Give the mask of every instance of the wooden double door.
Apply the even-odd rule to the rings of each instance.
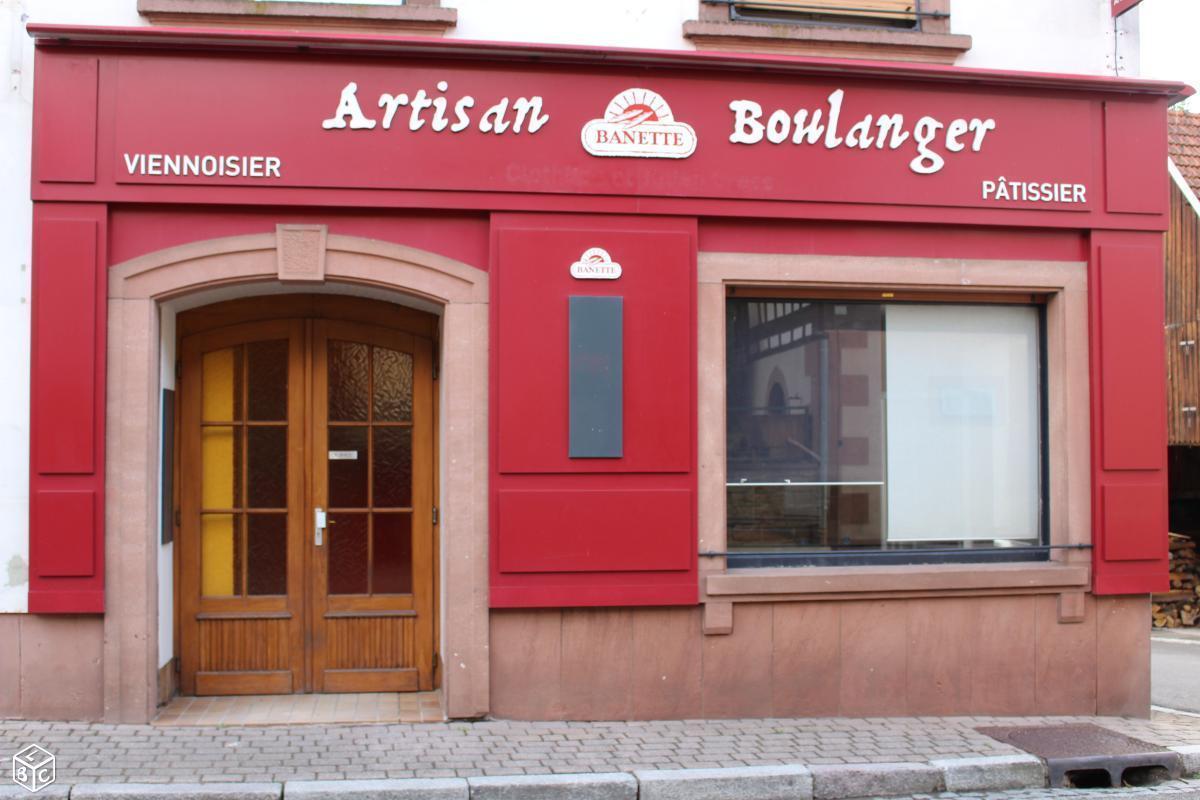
[[[430,690],[435,665],[432,342],[424,337],[375,325],[329,319],[279,319],[229,325],[183,337],[179,381],[178,544],[181,689],[186,695]]]

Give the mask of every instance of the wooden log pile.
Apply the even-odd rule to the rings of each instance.
[[[1200,557],[1197,553],[1197,544],[1190,536],[1173,533],[1169,533],[1169,556],[1170,592],[1152,595],[1152,623],[1155,628],[1191,627],[1200,624]]]

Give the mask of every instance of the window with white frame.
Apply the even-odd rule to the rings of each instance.
[[[730,297],[727,301],[727,542],[732,564],[842,563],[865,560],[918,561],[1045,559],[1045,435],[1042,307],[1036,304],[974,304],[753,297]]]

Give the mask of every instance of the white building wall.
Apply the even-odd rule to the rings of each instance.
[[[1138,73],[1137,24],[1139,10],[1135,9],[1114,22],[1111,13],[1111,0],[1036,0],[1032,2],[1010,3],[993,0],[951,0],[951,27],[953,32],[972,36],[972,48],[957,62],[961,66],[1029,71],[1115,75],[1134,76]],[[1150,5],[1160,0],[1145,0]]]
[[[9,75],[0,109],[0,230],[4,246],[0,260],[0,374],[5,375],[5,391],[0,394],[0,612],[21,612],[27,609],[28,535],[29,282],[31,210],[29,199],[29,163],[32,110],[32,43],[23,30],[26,22],[129,26],[146,24],[136,11],[136,0],[0,0],[0,62],[8,65]],[[985,0],[952,0],[952,30],[973,36],[973,47],[959,62],[964,66],[1043,71],[1133,75],[1137,70],[1137,11],[1115,25],[1108,11],[1110,0],[1039,0],[1017,4]],[[607,0],[601,3],[567,3],[560,0],[445,0],[459,11],[459,24],[449,35],[455,38],[664,49],[692,49],[682,34],[683,21],[696,18],[699,0]],[[169,548],[159,553],[164,575],[160,612],[170,620]],[[169,653],[169,628],[159,633]]]

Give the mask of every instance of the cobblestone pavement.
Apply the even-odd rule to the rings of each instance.
[[[303,725],[247,727],[175,727],[59,722],[0,721],[0,760],[27,744],[36,741],[56,755],[59,783],[176,782],[323,780],[596,772],[791,764],[880,763],[1013,754],[1020,752],[973,730],[978,726],[1093,722],[1163,746],[1200,744],[1200,718],[1157,713],[1152,720],[1081,717],[1002,717],[718,720],[642,722],[525,722],[499,721],[358,725]]]

